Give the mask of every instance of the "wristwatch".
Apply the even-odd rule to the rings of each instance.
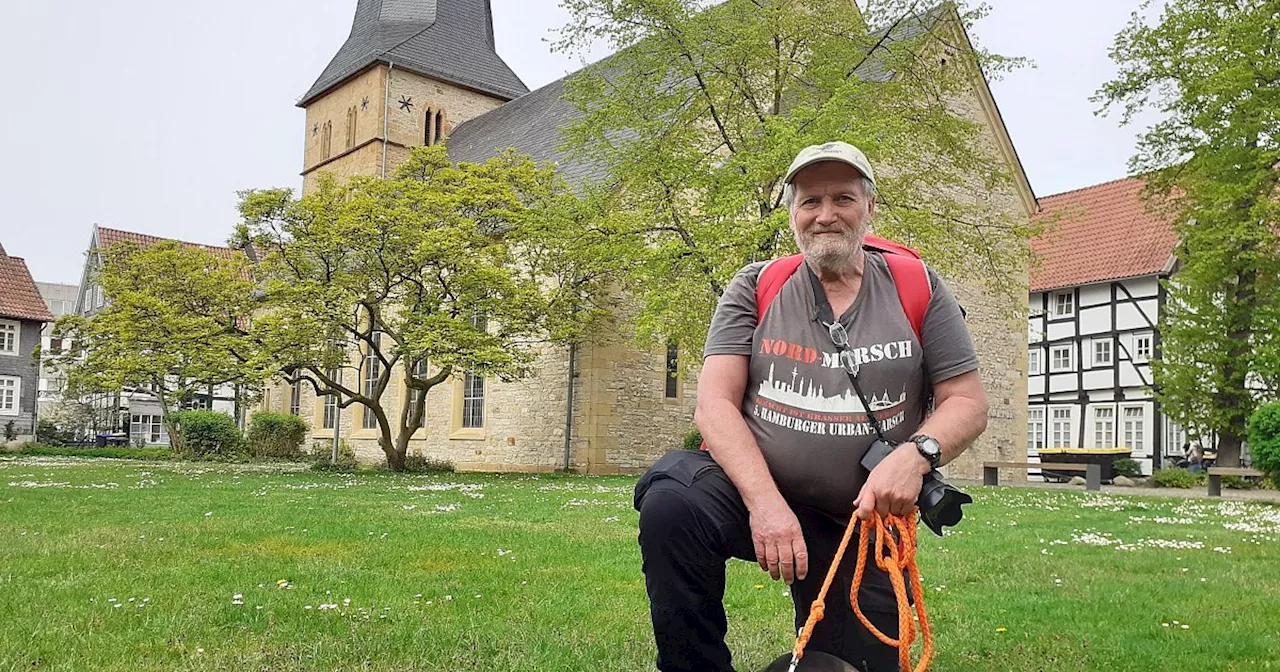
[[[915,444],[918,451],[923,457],[927,459],[932,468],[938,468],[941,457],[941,448],[940,444],[935,438],[925,435],[915,435],[909,440]]]

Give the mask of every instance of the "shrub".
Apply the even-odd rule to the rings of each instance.
[[[431,458],[419,455],[407,455],[405,459],[404,470],[405,473],[453,473],[455,469],[454,465],[450,460]],[[390,468],[384,461],[382,468]]]
[[[1203,473],[1192,473],[1186,470],[1174,468],[1166,468],[1154,470],[1150,480],[1155,487],[1164,487],[1188,489],[1205,484],[1207,476]]]
[[[689,450],[699,450],[703,441],[703,438],[699,430],[695,428],[686,434],[684,438],[683,445],[684,449]]]
[[[1141,467],[1137,461],[1129,458],[1122,458],[1114,461],[1113,466],[1114,474],[1118,476],[1123,476],[1132,478],[1141,476]]]
[[[60,446],[64,446],[77,440],[77,436],[75,431],[68,428],[62,428],[57,423],[52,420],[43,418],[37,421],[37,438],[42,445],[55,447]]]
[[[171,413],[169,417],[179,435],[182,452],[189,457],[201,458],[234,456],[241,447],[243,440],[234,418],[224,413],[208,410],[191,410]]]
[[[248,452],[255,457],[269,457],[295,459],[303,456],[302,449],[309,427],[305,421],[294,415],[261,411],[253,414],[247,434]]]
[[[1280,401],[1259,406],[1250,416],[1247,422],[1247,438],[1253,462],[1253,467],[1267,474],[1272,482],[1280,482]]]
[[[16,422],[11,420],[4,424],[3,432],[5,441],[8,442],[14,441],[17,437]]]
[[[1222,477],[1222,487],[1227,489],[1246,490],[1251,490],[1256,488],[1258,484],[1245,478],[1237,476],[1228,475]]]
[[[345,440],[340,440],[339,444],[338,457],[336,464],[332,462],[332,443],[328,441],[316,441],[313,445],[313,454],[314,461],[311,467],[313,471],[355,472],[359,466],[354,450]]]
[[[86,448],[52,446],[37,444],[31,444],[22,448],[19,452],[24,455],[45,456],[66,456],[146,460],[162,460],[172,457],[171,451],[166,448],[146,448],[142,449],[113,447],[109,448],[85,447]]]

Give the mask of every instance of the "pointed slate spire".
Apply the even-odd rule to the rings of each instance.
[[[490,0],[359,0],[349,37],[311,88],[298,102],[298,106],[304,107],[346,79],[375,63],[382,62],[508,100],[527,93],[528,89],[495,51]]]

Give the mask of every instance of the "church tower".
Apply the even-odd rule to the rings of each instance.
[[[457,124],[480,115],[528,92],[527,88],[496,52],[490,0],[359,0],[350,35],[323,72],[297,104],[306,110],[303,191],[310,191],[319,172],[330,172],[342,178],[360,174],[384,176],[403,161],[411,147],[434,144],[442,140]]]

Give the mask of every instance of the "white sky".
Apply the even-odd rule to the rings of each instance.
[[[222,0],[216,3],[161,0],[22,0],[8,5],[0,29],[0,61],[9,64],[0,97],[0,241],[10,255],[25,257],[37,281],[78,283],[92,224],[211,244],[223,244],[236,222],[236,190],[278,186],[299,188],[305,113],[293,103],[306,91],[348,35],[356,0]],[[995,96],[1035,192],[1040,197],[1122,177],[1140,127],[1121,128],[1116,117],[1097,118],[1088,97],[1116,71],[1106,51],[1140,0],[988,0],[994,11],[974,29],[974,40],[998,53],[1030,57],[1038,64],[993,84]],[[568,18],[554,0],[492,0],[498,51],[532,90],[581,67],[574,57],[551,53],[548,39]]]

